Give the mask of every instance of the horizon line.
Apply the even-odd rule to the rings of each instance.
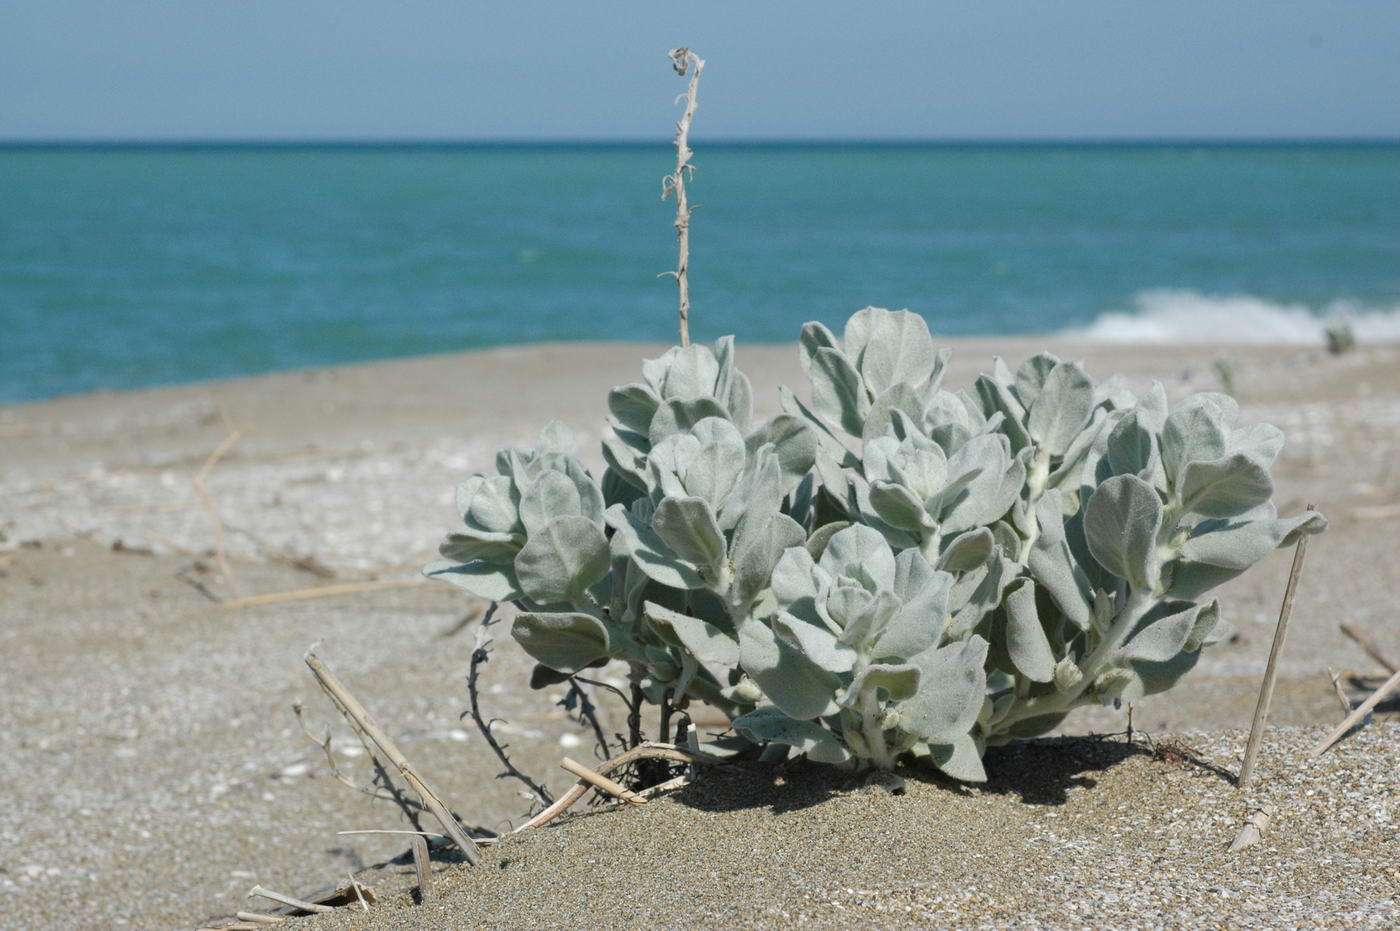
[[[1189,147],[1355,147],[1400,145],[1400,135],[1390,136],[1231,136],[973,137],[825,137],[796,138],[722,137],[698,140],[703,146],[737,148],[942,148],[1129,147],[1152,148]],[[189,137],[115,138],[94,137],[88,138],[0,138],[0,149],[91,148],[465,148],[673,148],[673,141],[634,137],[525,138],[381,137]]]

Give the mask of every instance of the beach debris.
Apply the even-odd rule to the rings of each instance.
[[[1322,755],[1349,732],[1354,726],[1363,721],[1390,692],[1400,686],[1400,671],[1397,671],[1383,684],[1349,714],[1333,731],[1311,748],[1309,755],[1315,758]]]
[[[259,885],[254,885],[248,893],[248,897],[260,897],[270,899],[306,913],[328,913],[335,910],[333,906],[325,905],[297,898],[287,894],[269,890]]]
[[[418,900],[420,905],[426,903],[434,898],[434,892],[430,857],[427,841],[421,836],[414,836],[411,841],[418,888]]]
[[[320,685],[340,711],[379,748],[419,796],[423,804],[441,824],[445,832],[459,848],[467,861],[474,865],[479,861],[480,855],[476,845],[464,831],[460,823],[428,783],[414,769],[389,735],[370,716],[360,703],[313,652],[308,652],[304,660]]]
[[[618,783],[580,764],[568,757],[564,757],[561,763],[562,768],[595,787],[624,801],[636,804],[646,804],[646,799],[638,794],[627,789]]]
[[[1333,355],[1341,355],[1354,351],[1357,346],[1357,339],[1354,327],[1351,322],[1345,319],[1333,319],[1325,324],[1324,329],[1325,344],[1328,352]]]
[[[1355,625],[1348,622],[1343,622],[1338,626],[1342,632],[1360,646],[1363,651],[1390,673],[1400,672],[1400,664],[1381,651],[1379,647],[1371,637]]]
[[[350,884],[349,888],[354,892],[356,900],[363,911],[369,911],[369,905],[367,901],[364,889],[352,874],[346,874]],[[421,838],[415,838],[413,839],[421,842]]]
[[[686,100],[685,110],[677,124],[677,132],[674,144],[677,158],[675,171],[662,179],[662,199],[675,195],[677,210],[674,224],[678,240],[678,260],[676,270],[661,273],[675,277],[678,285],[678,299],[679,341],[682,348],[690,344],[688,318],[690,304],[688,281],[689,226],[692,210],[688,201],[685,184],[694,171],[691,161],[693,153],[688,144],[688,136],[698,104],[698,84],[705,62],[689,48],[677,48],[669,50],[668,55],[677,74],[683,77],[689,72],[690,78],[687,91],[675,100]]]
[[[1276,681],[1278,660],[1285,641],[1297,587],[1306,557],[1308,537],[1302,534],[1298,539],[1270,652],[1237,784],[1242,789],[1251,783],[1255,763],[1267,722]],[[1310,502],[1307,511],[1313,511],[1314,507]]]
[[[718,765],[726,761],[706,753],[670,744],[646,742],[600,764],[591,773],[598,776],[610,774],[624,767],[641,760],[667,760],[680,763]],[[574,786],[551,805],[511,833],[519,833],[542,825],[560,816],[587,793],[593,783],[581,777]]]
[[[272,924],[281,923],[287,920],[287,916],[256,912],[242,911],[236,911],[236,917],[241,921],[256,924]]]
[[[1237,852],[1258,843],[1271,826],[1273,819],[1277,814],[1276,806],[1266,804],[1255,809],[1229,846],[1229,852]]]

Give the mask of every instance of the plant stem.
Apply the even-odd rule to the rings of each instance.
[[[677,212],[674,224],[678,238],[678,263],[675,271],[664,273],[674,275],[678,284],[680,346],[689,346],[688,312],[690,306],[688,280],[689,225],[691,212],[685,188],[686,177],[694,170],[689,161],[693,153],[688,144],[688,136],[697,106],[698,82],[705,62],[687,47],[670,50],[669,55],[677,75],[684,76],[690,70],[690,81],[686,93],[676,99],[685,99],[686,106],[677,128],[675,144],[677,159],[675,172],[663,178],[662,193],[663,200],[671,193],[676,194]]]

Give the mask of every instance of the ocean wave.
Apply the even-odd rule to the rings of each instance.
[[[1326,327],[1337,320],[1349,322],[1359,342],[1400,342],[1400,305],[1385,307],[1366,306],[1351,301],[1337,300],[1318,310],[1302,304],[1280,303],[1249,295],[1209,295],[1190,290],[1148,290],[1134,295],[1129,309],[1105,312],[1087,327],[1070,332],[1072,336],[1102,342],[1143,343],[1322,344]]]

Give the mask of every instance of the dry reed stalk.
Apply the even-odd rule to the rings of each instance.
[[[1343,710],[1344,714],[1349,714],[1352,709],[1352,705],[1341,684],[1340,675],[1329,666],[1327,672],[1337,698]]]
[[[331,906],[314,903],[285,894],[266,889],[256,884],[248,893],[248,897],[260,897],[269,899],[309,913],[328,913],[336,910]]]
[[[1276,629],[1237,784],[1241,788],[1248,786],[1252,780],[1254,767],[1269,713],[1276,681],[1278,659],[1285,641],[1297,587],[1306,556],[1308,537],[1303,534],[1297,544]],[[1313,505],[1309,504],[1307,509],[1312,511]]]
[[[1400,670],[1400,665],[1381,651],[1378,645],[1364,632],[1349,622],[1342,622],[1339,626],[1342,632],[1351,639],[1374,660],[1392,674]]]
[[[316,587],[249,596],[220,602],[221,606],[227,609],[232,609],[287,602],[307,600],[364,592],[402,588],[425,587],[430,584],[427,579],[413,579],[393,580],[366,582]]]
[[[678,239],[678,262],[676,270],[661,274],[674,276],[678,284],[680,346],[690,345],[688,319],[690,305],[688,281],[689,226],[692,210],[688,201],[685,185],[687,177],[693,175],[694,167],[689,163],[693,153],[688,144],[688,137],[697,106],[698,83],[705,62],[687,47],[669,50],[668,55],[677,74],[683,77],[690,71],[690,79],[687,91],[675,99],[676,104],[685,99],[686,107],[677,125],[675,145],[677,159],[675,172],[664,177],[662,184],[662,200],[674,193],[676,198],[677,212],[674,224]]]
[[[286,916],[244,911],[236,911],[236,917],[241,921],[259,924],[272,924],[281,923],[286,920]]]
[[[378,746],[388,760],[396,766],[405,780],[421,798],[424,805],[440,822],[445,832],[459,848],[468,862],[474,865],[481,859],[476,844],[468,837],[455,817],[432,788],[412,767],[391,737],[371,718],[366,710],[314,653],[307,652],[305,661],[320,685],[344,714]]]
[[[1354,709],[1331,733],[1308,751],[1313,758],[1323,754],[1360,722],[1393,690],[1400,685],[1400,672],[1396,672],[1361,704]]]
[[[224,545],[223,527],[213,500],[208,492],[205,482],[217,463],[247,432],[245,428],[234,428],[221,407],[221,415],[231,432],[225,438],[213,451],[191,481],[194,486],[209,519],[213,531],[215,555],[227,587],[232,590],[233,583],[232,574],[226,555]]]
[[[560,767],[599,789],[624,801],[636,804],[646,804],[646,799],[627,789],[613,780],[596,772],[565,756]]]
[[[412,841],[412,848],[417,882],[419,890],[419,904],[425,904],[434,897],[433,883],[430,858],[427,844],[422,836],[413,836]]]

